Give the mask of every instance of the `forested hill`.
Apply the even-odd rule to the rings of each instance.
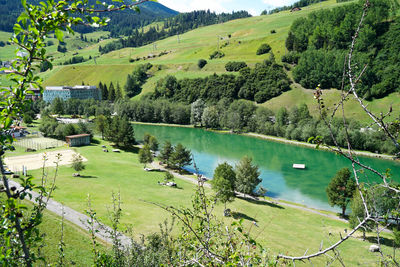
[[[290,52],[282,58],[282,61],[294,64],[293,78],[305,88],[314,88],[319,84],[324,88],[341,88],[344,60],[362,12],[363,1],[355,3],[329,10],[322,10],[311,13],[308,17],[295,20],[292,25],[286,40],[286,47]],[[394,15],[399,7],[392,5],[391,0],[371,0],[371,7],[366,15],[363,27],[356,43],[354,61],[357,65],[356,69],[361,70],[363,66],[369,65],[362,78],[362,82],[358,88],[360,94],[367,99],[384,97],[390,93],[400,90],[400,70],[399,66],[400,58],[400,34],[399,17]]]
[[[102,30],[110,31],[112,36],[129,35],[132,33],[132,29],[138,28],[151,23],[165,18],[172,17],[178,14],[178,12],[155,2],[147,2],[140,5],[140,14],[133,10],[126,10],[118,12],[113,12],[102,14],[97,14],[100,16],[108,16],[111,20],[107,26],[102,28]],[[0,31],[12,32],[13,26],[22,10],[21,0],[0,0]],[[85,33],[93,31],[95,29],[88,27],[83,26],[75,28],[78,32]],[[39,3],[41,0],[30,0],[31,3]],[[116,5],[116,3],[108,0],[104,2]],[[89,0],[94,4],[95,4],[96,0]]]
[[[187,13],[180,13],[179,15],[165,19],[162,26],[158,26],[150,27],[148,31],[144,32],[136,29],[128,38],[122,38],[119,40],[108,44],[100,49],[98,50],[103,54],[126,47],[139,47],[167,37],[185,33],[191,30],[201,27],[225,22],[236,19],[251,17],[251,15],[246,11],[241,11],[229,13],[225,13],[217,14],[208,10],[206,11],[194,11]]]

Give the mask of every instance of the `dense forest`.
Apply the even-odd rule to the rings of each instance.
[[[283,69],[282,66],[277,64],[273,58],[257,64],[254,68],[245,67],[240,69],[239,75],[228,74],[218,75],[215,74],[204,78],[185,79],[179,80],[172,76],[168,76],[160,80],[157,85],[154,92],[146,96],[153,99],[163,98],[172,100],[176,102],[181,102],[189,104],[200,98],[209,102],[215,102],[223,98],[232,100],[239,99],[245,99],[262,103],[270,99],[279,95],[285,91],[290,90],[290,81]]]
[[[273,14],[276,13],[287,10],[290,10],[294,8],[299,8],[311,5],[317,3],[322,2],[327,0],[301,0],[299,1],[294,3],[294,4],[287,6],[278,7],[268,11],[266,10],[262,11],[261,15]]]
[[[282,60],[296,65],[293,71],[293,78],[305,88],[314,88],[319,84],[324,88],[341,88],[341,80],[345,56],[348,50],[362,11],[362,3],[358,2],[328,10],[322,10],[312,13],[306,18],[299,18],[293,22],[286,41],[286,47],[290,51]],[[392,92],[400,90],[400,72],[398,65],[400,58],[400,41],[398,37],[400,33],[399,19],[392,16],[393,5],[387,0],[373,0],[366,16],[365,22],[355,47],[355,61],[359,72],[365,65],[369,65],[357,91],[367,99],[383,97]]]
[[[177,12],[155,2],[147,2],[140,5],[140,13],[129,9],[118,12],[111,12],[95,14],[101,17],[105,16],[111,19],[107,26],[100,28],[103,30],[110,31],[111,36],[128,35],[132,33],[132,29],[139,28],[159,20],[177,15]],[[17,18],[22,10],[21,0],[0,0],[0,30],[3,31],[12,32]],[[83,26],[75,26],[74,29],[79,32],[84,33],[92,32],[97,29],[81,25]],[[41,0],[30,0],[29,3],[38,4]],[[118,5],[118,3],[110,1],[101,1],[110,4]],[[90,3],[95,4],[96,0],[89,0]],[[128,3],[130,1],[124,1]]]
[[[244,11],[217,14],[209,11],[195,11],[187,13],[181,13],[173,17],[165,19],[162,26],[158,26],[158,25],[151,27],[146,31],[135,29],[128,38],[122,38],[98,49],[101,54],[127,47],[139,47],[167,37],[185,33],[196,28],[225,22],[236,19],[249,17],[251,16],[248,12]]]

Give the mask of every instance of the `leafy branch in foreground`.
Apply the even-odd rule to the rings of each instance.
[[[2,245],[0,256],[0,263],[8,265],[22,265],[31,266],[38,260],[44,259],[36,255],[32,250],[42,238],[37,227],[41,222],[43,212],[54,189],[54,180],[50,187],[46,186],[47,177],[43,174],[41,186],[34,185],[32,177],[21,178],[19,184],[9,180],[6,175],[3,159],[6,149],[12,149],[13,140],[10,130],[14,123],[19,120],[30,102],[27,98],[27,94],[33,94],[30,88],[38,88],[42,90],[41,80],[35,73],[40,70],[41,63],[46,62],[52,68],[51,59],[46,53],[46,38],[53,33],[59,41],[63,41],[63,30],[73,34],[72,25],[83,24],[97,27],[106,24],[107,18],[102,19],[90,15],[95,12],[102,12],[134,8],[147,0],[138,1],[128,5],[121,0],[112,0],[123,4],[117,7],[103,4],[103,10],[97,10],[88,4],[88,0],[55,1],[51,0],[44,1],[37,5],[30,4],[25,0],[21,0],[24,11],[19,17],[14,27],[14,34],[10,40],[11,43],[17,46],[16,60],[12,63],[11,72],[8,76],[11,85],[7,88],[0,88],[0,104],[1,108],[0,117],[0,167],[2,179],[1,198],[2,209],[1,214],[1,225],[5,226],[0,229],[0,241]],[[29,199],[35,202],[32,212],[21,202],[25,199]],[[79,14],[84,14],[84,18],[80,18]],[[39,191],[38,195],[33,191]]]

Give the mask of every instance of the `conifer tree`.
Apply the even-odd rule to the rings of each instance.
[[[117,85],[115,91],[115,100],[119,100],[122,99],[122,93],[121,88],[119,82],[117,82]]]
[[[240,192],[246,194],[252,195],[257,186],[262,180],[259,178],[260,174],[258,167],[258,166],[252,164],[252,158],[245,156],[240,161],[235,167],[236,174],[235,189]]]
[[[108,100],[112,102],[114,102],[116,98],[116,95],[114,86],[112,82],[111,81],[108,91]]]
[[[174,151],[174,149],[170,142],[168,141],[166,141],[163,146],[162,150],[160,152],[160,158],[164,164],[167,164],[167,167],[170,167],[170,160],[171,156]]]

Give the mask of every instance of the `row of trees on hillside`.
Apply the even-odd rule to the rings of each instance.
[[[275,8],[268,11],[266,10],[262,11],[261,15],[273,14],[276,13],[287,10],[290,10],[294,8],[299,8],[307,6],[313,4],[325,1],[327,0],[300,0],[289,6],[284,6]]]
[[[66,115],[83,115],[87,117],[98,115],[100,114],[109,116],[112,112],[112,107],[110,107],[109,103],[102,101],[97,101],[93,99],[78,99],[72,98],[65,100],[59,98],[55,98],[51,104],[45,102],[41,100],[37,100],[30,105],[34,108],[36,113],[42,113],[43,117],[49,114]]]
[[[228,129],[234,132],[254,132],[262,134],[283,137],[287,139],[307,142],[310,137],[320,136],[325,143],[331,145],[335,144],[329,129],[321,117],[312,117],[306,104],[294,106],[290,109],[281,108],[276,113],[263,106],[257,106],[252,102],[245,100],[237,100],[233,102],[229,99],[223,98],[215,104],[206,102],[200,99],[189,105],[180,104],[163,100],[143,100],[139,102],[117,102],[115,108],[118,114],[126,116],[131,120],[143,122],[157,122],[183,124],[189,124],[212,129]],[[396,153],[396,148],[392,146],[390,140],[382,131],[378,131],[375,127],[365,127],[359,121],[348,119],[345,126],[343,120],[334,118],[332,122],[332,131],[339,145],[343,147],[347,147],[347,135],[355,149],[391,154]]]
[[[100,82],[98,87],[101,93],[102,100],[107,100],[111,102],[115,102],[122,99],[126,98],[130,98],[137,95],[141,93],[142,89],[142,85],[145,83],[149,76],[147,71],[153,67],[150,63],[146,63],[148,64],[139,65],[135,68],[131,74],[128,74],[126,82],[123,88],[120,85],[118,81],[115,87],[112,81],[109,85],[105,83]]]
[[[146,31],[137,29],[137,28],[126,38],[122,38],[116,41],[109,43],[102,47],[99,47],[99,52],[103,54],[126,47],[138,47],[172,36],[181,34],[199,27],[221,23],[235,19],[243,18],[251,16],[247,11],[240,11],[229,13],[225,13],[217,14],[208,10],[206,11],[194,11],[187,13],[182,13],[170,18],[164,20],[163,25],[150,26]]]
[[[231,100],[238,99],[245,99],[262,103],[290,89],[290,80],[281,66],[277,64],[272,56],[270,60],[266,60],[262,63],[258,63],[254,68],[244,67],[239,69],[239,75],[212,75],[204,78],[186,79],[179,80],[172,76],[168,76],[159,80],[154,92],[146,96],[149,98],[154,99],[162,98],[169,99],[176,102],[192,103],[200,98],[206,101],[215,102],[223,98],[227,98]]]
[[[293,71],[294,80],[306,88],[316,88],[319,83],[323,89],[342,88],[342,76],[344,63],[346,59],[345,54],[352,40],[348,37],[353,35],[358,25],[358,19],[362,12],[362,1],[330,9],[320,10],[312,13],[306,18],[302,17],[293,22],[286,40],[286,46],[290,54],[281,59],[289,63],[297,64]],[[371,7],[366,16],[363,28],[354,47],[355,51],[353,62],[361,66],[368,66],[357,89],[358,93],[368,99],[382,97],[392,92],[398,91],[400,87],[400,71],[397,66],[400,59],[400,42],[398,37],[400,33],[400,25],[397,17],[392,18],[392,5],[390,0],[370,0]]]

